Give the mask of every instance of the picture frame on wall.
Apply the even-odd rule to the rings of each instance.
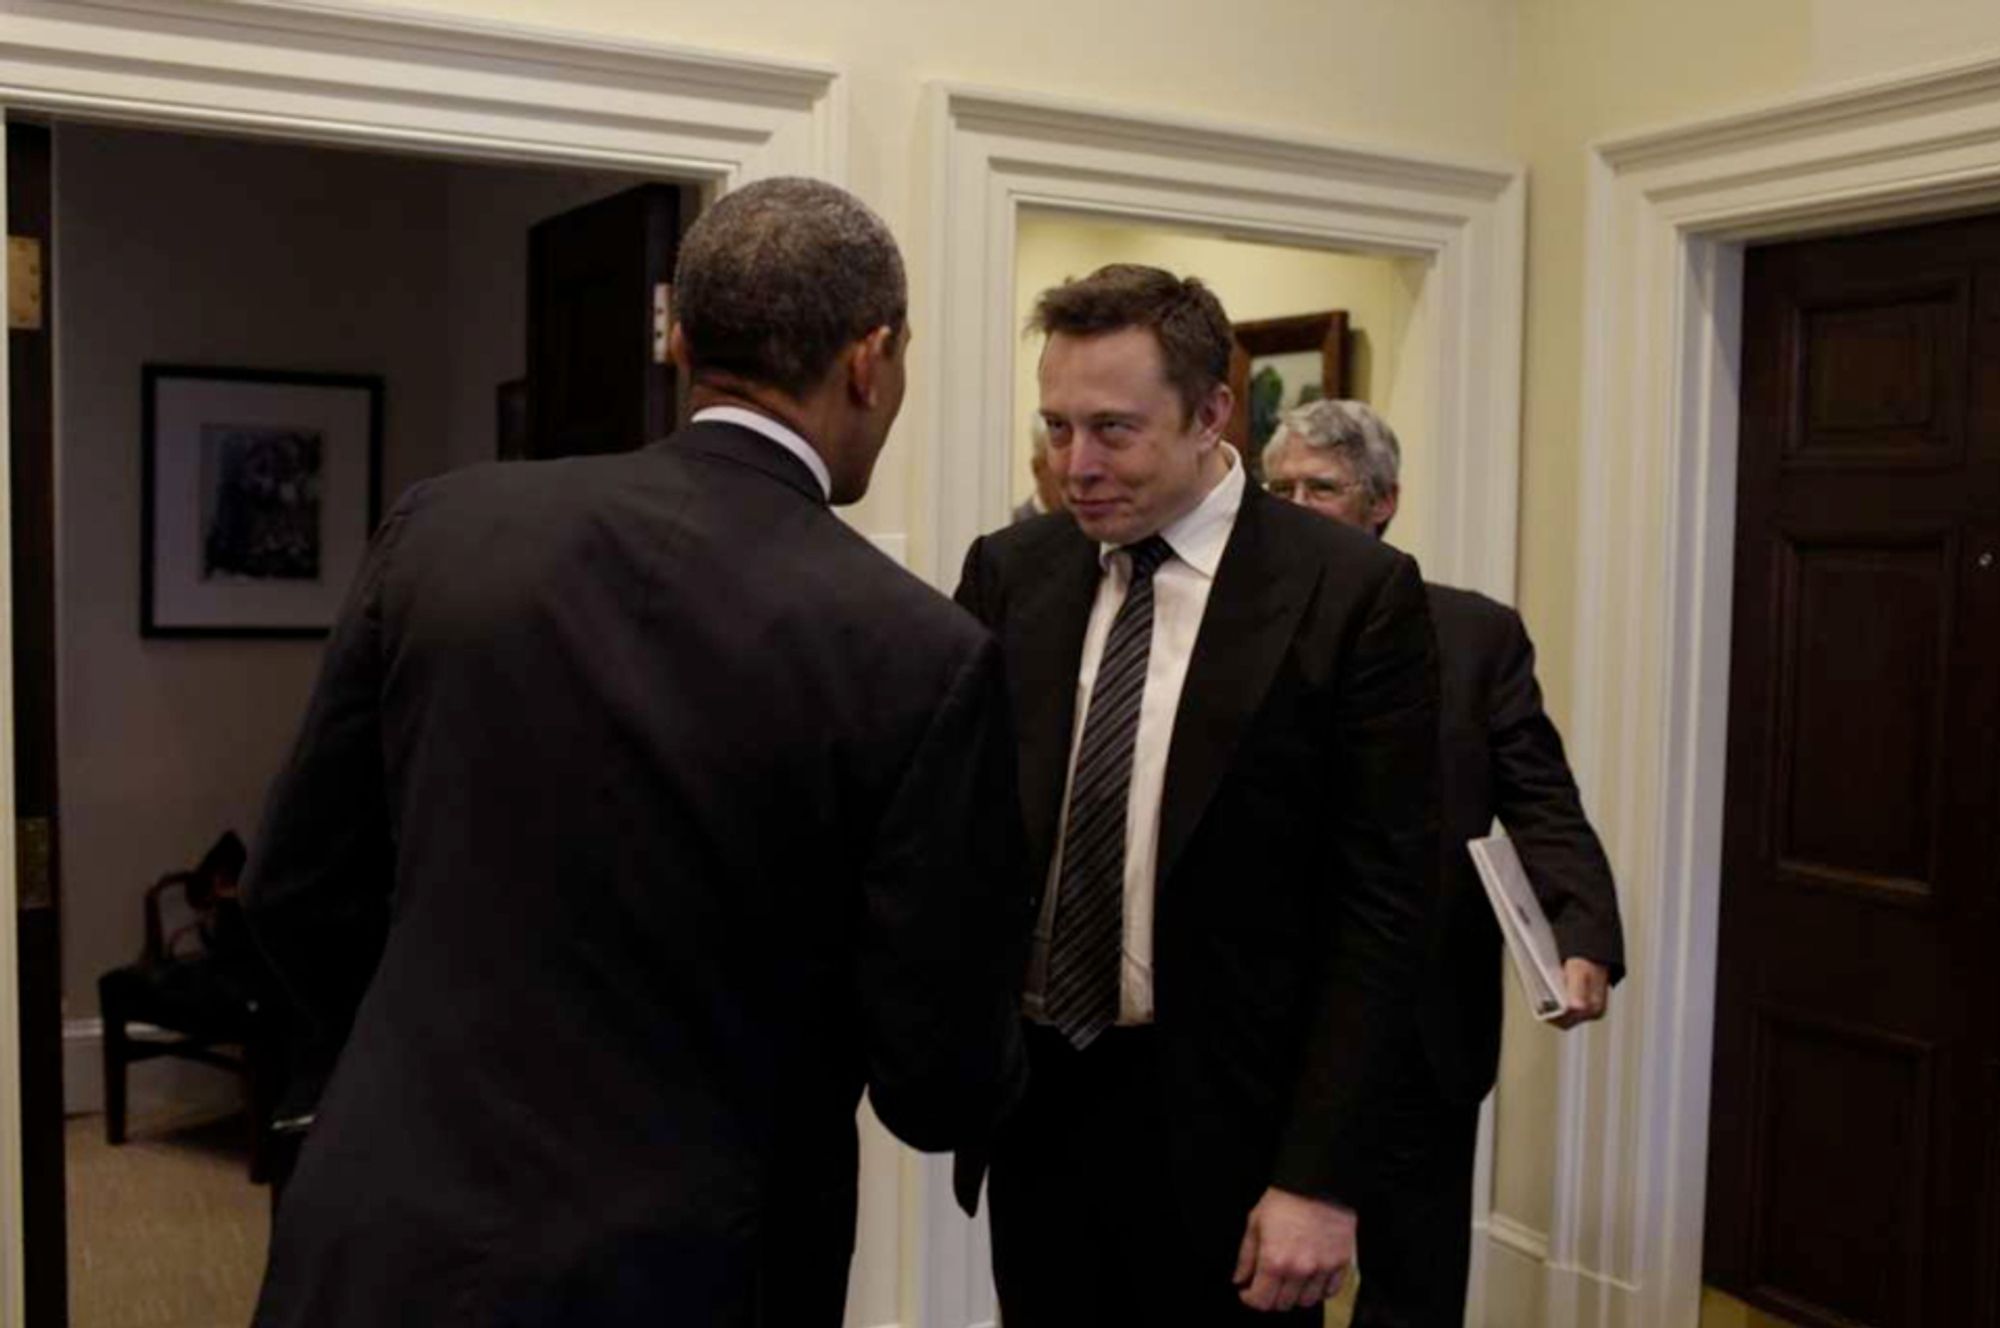
[[[1319,398],[1343,398],[1349,395],[1348,313],[1342,310],[1235,323],[1229,382],[1236,400],[1228,438],[1242,448],[1252,476],[1260,479],[1262,451],[1282,413]]]
[[[329,633],[361,564],[369,539],[380,518],[384,382],[375,375],[151,364],[142,369],[142,437],[141,636],[149,638],[312,638]]]

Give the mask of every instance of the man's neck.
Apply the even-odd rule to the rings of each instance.
[[[807,412],[799,403],[780,393],[748,384],[733,382],[697,381],[690,390],[690,414],[714,407],[734,407],[765,415],[795,432],[824,456],[824,447]]]

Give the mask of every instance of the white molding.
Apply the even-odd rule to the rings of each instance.
[[[918,566],[942,586],[955,583],[960,555],[975,537],[1007,519],[1012,455],[1015,227],[1020,208],[1032,205],[1127,219],[1193,225],[1236,236],[1429,259],[1430,269],[1418,307],[1430,330],[1433,389],[1424,434],[1435,448],[1437,483],[1421,501],[1434,539],[1426,574],[1512,600],[1514,591],[1526,185],[1520,167],[1345,143],[1308,134],[1128,110],[943,83],[929,86],[928,321],[937,344],[928,359],[932,447],[918,488],[930,504],[928,547],[917,549]]]
[[[702,181],[714,190],[781,173],[844,180],[847,155],[847,85],[837,69],[365,6],[282,0],[0,0],[0,108],[163,127],[472,158],[613,168]],[[22,1235],[17,967],[11,761],[0,761],[0,1205],[0,1326],[22,1323]],[[6,428],[6,368],[0,363],[0,749],[12,750],[13,732]]]
[[[0,0],[0,103],[85,117],[470,157],[614,167],[710,181],[723,187],[771,174],[808,174],[839,180],[845,170],[845,86],[836,70],[506,24],[464,22],[384,8],[260,0]]]
[[[1623,884],[1634,970],[1613,1020],[1564,1048],[1552,1267],[1599,1269],[1597,1287],[1550,1294],[1550,1322],[1688,1328],[1698,1321],[1718,918],[1738,413],[1738,366],[1743,242],[1930,216],[2000,199],[2000,61],[1932,69],[1602,143],[1591,151],[1584,319],[1583,483],[1573,744],[1578,768]],[[1602,1286],[1630,1288],[1607,1301]]]
[[[1546,1263],[1551,1255],[1548,1235],[1499,1212],[1493,1212],[1482,1222],[1475,1222],[1475,1230],[1483,1232],[1487,1239],[1520,1255],[1540,1263]]]
[[[945,589],[956,583],[961,556],[976,536],[1004,524],[1009,511],[1017,330],[1014,326],[1016,221],[1023,206],[1202,227],[1223,234],[1428,259],[1418,316],[1429,327],[1432,393],[1424,432],[1435,452],[1436,485],[1413,500],[1428,505],[1426,575],[1513,601],[1515,572],[1526,183],[1520,167],[1349,143],[1312,135],[936,82],[926,89],[930,166],[919,214],[930,216],[923,269],[929,276],[927,406],[933,440],[916,485],[931,517],[914,566]],[[920,1299],[926,1323],[963,1324],[987,1291],[979,1226],[968,1227],[951,1206],[949,1188],[933,1178],[924,1219],[941,1231],[968,1231],[966,1258],[931,1260],[935,1276]]]

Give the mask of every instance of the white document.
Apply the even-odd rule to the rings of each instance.
[[[1552,931],[1513,845],[1505,835],[1469,841],[1468,848],[1498,921],[1515,971],[1536,1017],[1545,1022],[1559,1017],[1565,1009],[1565,985],[1562,959]]]

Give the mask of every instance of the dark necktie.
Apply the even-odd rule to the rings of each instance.
[[[1117,1020],[1119,1010],[1127,815],[1134,749],[1148,663],[1154,613],[1153,573],[1173,552],[1157,534],[1123,550],[1131,560],[1130,586],[1110,628],[1092,690],[1071,784],[1044,998],[1045,1017],[1080,1051]]]

